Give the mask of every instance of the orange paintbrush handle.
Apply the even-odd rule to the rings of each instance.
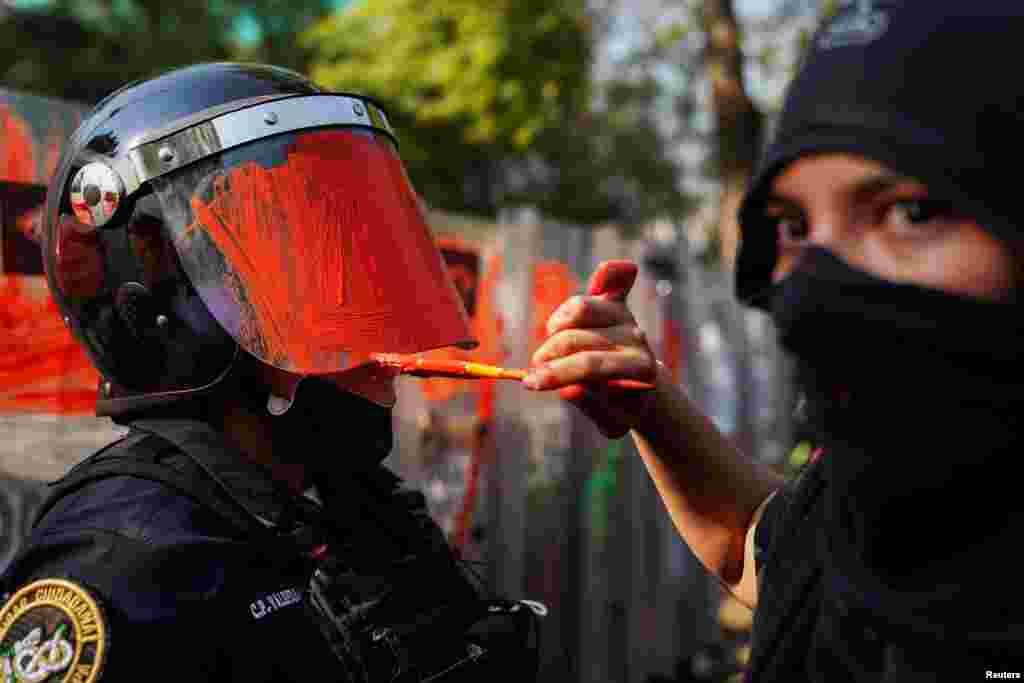
[[[392,369],[400,374],[422,377],[443,377],[461,379],[495,379],[522,380],[527,373],[522,370],[510,369],[466,361],[435,359],[389,354],[379,354],[375,359],[382,365]]]
[[[521,380],[525,375],[525,371],[509,369],[477,363],[464,361],[437,360],[433,359],[417,358],[406,364],[402,369],[402,374],[424,377],[441,377],[475,379],[498,379]]]
[[[401,374],[427,378],[432,377],[442,377],[464,379],[500,379],[521,381],[527,374],[527,370],[505,368],[472,362],[425,359],[415,359],[402,368]],[[633,380],[614,380],[607,383],[612,387],[625,390],[646,389],[654,388],[650,383]]]
[[[528,374],[526,370],[505,368],[473,362],[424,358],[391,354],[378,354],[375,359],[379,364],[399,374],[425,378],[486,379],[496,379],[520,381]],[[650,383],[633,380],[610,380],[607,385],[614,388],[626,390],[649,389],[654,388]]]

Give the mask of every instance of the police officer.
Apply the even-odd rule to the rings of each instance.
[[[676,527],[708,569],[755,610],[750,681],[962,681],[1019,678],[1024,672],[1024,593],[1015,578],[1022,514],[1016,466],[1024,441],[1023,313],[1019,295],[1024,218],[1016,169],[1024,152],[1024,88],[1004,68],[1024,38],[1024,7],[1009,0],[903,2],[879,0],[846,2],[818,33],[786,99],[779,123],[740,212],[743,240],[738,259],[737,288],[740,299],[772,315],[784,345],[796,358],[809,427],[815,432],[822,453],[790,483],[738,453],[659,368],[624,303],[607,297],[576,297],[555,311],[527,387],[566,392],[611,435],[630,429]],[[598,391],[594,382],[611,378],[657,379],[654,393]],[[597,276],[624,293],[634,272],[621,264],[606,264]]]
[[[44,249],[48,283],[65,319],[103,376],[96,412],[130,428],[128,436],[75,467],[55,488],[25,548],[5,574],[0,619],[0,664],[3,681],[233,680],[238,681],[440,681],[476,679],[494,666],[530,678],[532,611],[519,602],[488,600],[457,562],[418,495],[380,464],[390,450],[394,378],[371,363],[373,353],[411,353],[450,345],[473,346],[466,319],[404,171],[386,113],[367,97],[327,92],[294,72],[260,65],[207,64],[181,69],[122,88],[97,105],[72,138],[47,196]]]

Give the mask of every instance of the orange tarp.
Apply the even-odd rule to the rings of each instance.
[[[58,308],[50,296],[43,277],[0,273],[0,413],[38,412],[62,414],[92,414],[95,408],[98,374],[79,345],[61,319]]]
[[[32,133],[27,123],[7,105],[0,103],[0,181],[15,183],[31,184],[36,182],[36,166],[34,158]]]

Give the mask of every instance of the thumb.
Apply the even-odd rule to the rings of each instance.
[[[638,267],[634,262],[626,260],[611,260],[601,262],[596,270],[592,275],[588,284],[588,294],[595,296],[603,295],[610,300],[624,302],[635,282],[638,272]]]

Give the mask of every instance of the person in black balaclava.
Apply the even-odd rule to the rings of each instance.
[[[819,30],[786,98],[780,120],[741,208],[742,242],[737,265],[737,294],[742,301],[771,314],[784,347],[796,358],[807,423],[822,453],[789,483],[737,453],[659,368],[627,308],[618,299],[581,297],[565,304],[548,323],[553,335],[535,357],[538,367],[525,383],[536,389],[561,389],[611,435],[630,430],[678,530],[708,569],[756,611],[749,681],[959,681],[1018,678],[1024,673],[1024,593],[1013,578],[1022,517],[1015,460],[1024,449],[1024,316],[1019,295],[1024,218],[1015,170],[1024,151],[1024,87],[1009,73],[1007,60],[1024,37],[1024,6],[1014,1],[866,1],[842,3],[836,15]],[[658,380],[652,393],[598,391],[593,381],[624,377]],[[620,264],[607,264],[598,275],[627,293],[632,272]],[[590,380],[589,389],[566,388]]]

